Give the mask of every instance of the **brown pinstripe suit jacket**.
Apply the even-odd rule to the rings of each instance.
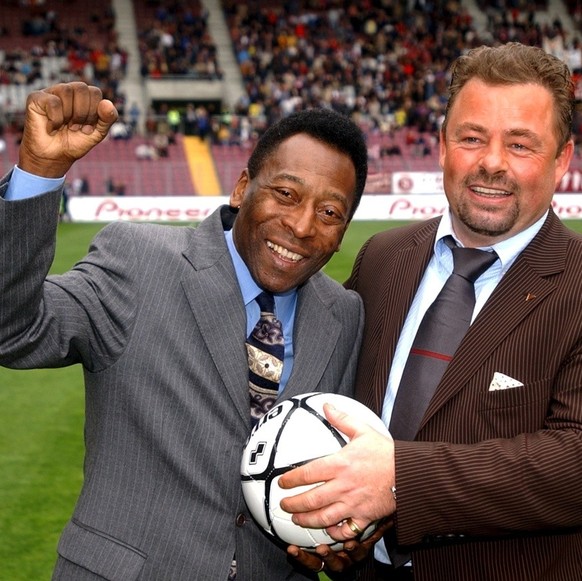
[[[506,274],[468,332],[446,372],[423,419],[415,442],[396,442],[397,536],[399,544],[412,547],[415,581],[485,581],[582,580],[582,237],[569,231],[551,210],[544,226]],[[365,302],[366,324],[356,384],[357,398],[380,413],[393,355],[404,320],[432,252],[438,219],[375,235],[360,252],[347,286],[359,291]],[[523,387],[489,392],[489,383],[497,371],[523,382]]]

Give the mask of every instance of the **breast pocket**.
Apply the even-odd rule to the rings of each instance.
[[[544,428],[551,395],[551,379],[546,379],[516,387],[502,390],[484,392],[480,394],[478,413],[487,432],[486,438],[510,438],[522,433],[532,432]]]
[[[60,539],[58,547],[58,553],[60,557],[91,572],[108,581],[133,581],[137,579],[145,563],[147,556],[142,552],[105,534],[90,528],[77,521],[73,520],[68,523]]]

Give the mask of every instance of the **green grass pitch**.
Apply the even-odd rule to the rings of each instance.
[[[77,365],[71,368],[52,370],[14,371],[0,368],[0,581],[40,581],[49,580],[56,556],[56,545],[61,531],[70,515],[82,483],[83,431],[83,413],[84,399],[81,370]],[[353,223],[348,230],[340,252],[333,257],[324,270],[334,278],[342,282],[348,276],[356,253],[366,239],[375,232],[402,224],[397,222],[370,221]],[[90,240],[103,225],[62,223],[59,227],[57,253],[52,272],[63,272],[85,253]],[[582,222],[569,221],[568,226],[582,232]]]

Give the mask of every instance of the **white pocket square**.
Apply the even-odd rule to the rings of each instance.
[[[499,372],[495,372],[492,380],[489,386],[489,391],[505,390],[518,387],[522,387],[524,384],[517,380],[511,377]]]

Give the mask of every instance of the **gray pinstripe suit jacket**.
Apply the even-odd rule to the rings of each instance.
[[[115,581],[225,581],[232,556],[236,551],[239,581],[313,578],[292,568],[284,551],[264,536],[248,515],[241,493],[239,470],[241,450],[250,429],[245,341],[245,309],[224,239],[222,219],[232,224],[233,213],[224,206],[195,229],[187,227],[115,223],[104,228],[95,239],[88,255],[66,275],[44,277],[53,257],[59,191],[19,202],[0,202],[0,364],[16,368],[53,367],[82,362],[86,386],[86,452],[84,485],[73,515],[60,540],[54,579],[77,581],[104,579]],[[284,397],[312,390],[351,393],[363,323],[362,300],[319,272],[299,290],[295,335],[295,364]]]
[[[572,581],[582,579],[582,238],[567,229],[551,211],[542,229],[507,272],[470,329],[449,366],[424,417],[415,443],[396,442],[397,532],[400,544],[413,546],[414,581]],[[362,294],[366,311],[366,325],[356,383],[356,397],[378,412],[382,404],[389,370],[401,327],[432,252],[438,219],[379,234],[360,253],[348,285]],[[497,371],[523,382],[523,387],[489,392],[489,384]]]

